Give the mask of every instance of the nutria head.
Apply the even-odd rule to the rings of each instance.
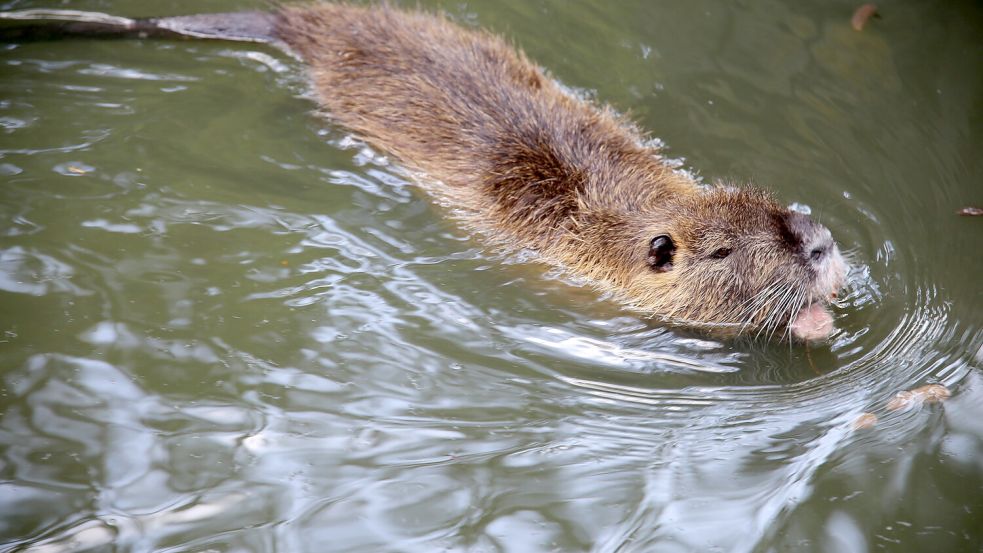
[[[718,187],[664,203],[655,224],[639,221],[642,232],[636,235],[636,270],[627,287],[640,306],[665,315],[666,319],[689,325],[703,326],[724,334],[782,334],[806,340],[825,338],[833,331],[832,318],[825,306],[843,285],[847,267],[828,229],[801,213],[791,211],[760,190]]]

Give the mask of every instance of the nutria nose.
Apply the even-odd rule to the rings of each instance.
[[[818,264],[824,261],[834,251],[835,243],[829,230],[822,226],[814,223],[814,230],[807,235],[803,241],[802,252],[811,264]]]
[[[832,236],[828,229],[816,223],[812,223],[808,231],[802,236],[801,253],[811,264],[817,264],[823,261],[833,250],[835,246]]]
[[[810,263],[818,263],[828,256],[835,246],[831,234],[827,228],[817,223],[805,214],[793,212],[787,216],[788,226],[797,239],[801,253]]]

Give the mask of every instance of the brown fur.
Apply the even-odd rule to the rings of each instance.
[[[539,68],[496,36],[463,29],[440,17],[382,7],[368,8],[332,4],[282,8],[275,25],[277,36],[308,63],[317,97],[329,116],[423,175],[430,189],[464,210],[471,224],[515,247],[532,248],[646,311],[669,320],[734,329],[774,329],[788,324],[802,305],[823,300],[842,277],[842,267],[814,267],[802,253],[811,236],[829,232],[780,206],[765,193],[752,189],[703,189],[662,162],[655,151],[643,145],[639,130],[607,108],[599,108],[568,95]],[[655,272],[646,260],[653,236],[669,234],[677,247],[672,270]],[[734,253],[721,260],[712,255],[724,246]]]
[[[701,188],[663,163],[654,150],[644,147],[638,129],[612,112],[571,97],[522,55],[494,35],[460,29],[443,18],[384,7],[366,8],[331,4],[283,8],[273,13],[243,12],[135,20],[72,10],[25,10],[0,13],[0,19],[27,23],[23,26],[0,26],[0,35],[18,40],[46,40],[65,35],[210,39],[265,42],[294,51],[308,63],[319,100],[329,115],[422,175],[422,184],[460,209],[471,224],[512,247],[533,249],[651,314],[667,320],[735,333],[750,330],[772,333],[782,328],[801,339],[825,338],[833,330],[832,317],[823,305],[842,283],[846,266],[828,230],[806,217],[783,208],[763,192],[753,189]]]

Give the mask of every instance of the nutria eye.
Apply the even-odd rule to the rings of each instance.
[[[722,259],[727,257],[731,252],[731,248],[719,248],[711,254],[711,257],[717,259]]]
[[[648,255],[647,262],[652,269],[657,272],[666,272],[672,269],[672,264],[674,255],[676,248],[670,236],[666,235],[659,235],[651,241]]]

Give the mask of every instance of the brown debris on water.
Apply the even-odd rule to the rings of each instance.
[[[888,403],[886,409],[893,411],[910,408],[917,405],[935,403],[943,401],[947,399],[951,396],[951,392],[945,386],[938,384],[929,384],[907,391],[898,392]]]
[[[899,392],[887,403],[886,408],[891,411],[894,411],[909,407],[914,403],[914,396],[912,392],[908,391]]]
[[[939,384],[930,384],[912,390],[912,393],[922,398],[923,402],[928,403],[934,403],[943,401],[947,399],[951,396],[950,390],[944,386]]]
[[[926,404],[938,403],[947,400],[951,395],[951,391],[946,387],[940,384],[928,384],[909,390],[900,391],[888,401],[885,407],[889,411],[905,410],[919,407]],[[873,428],[879,421],[879,417],[873,412],[863,412],[852,422],[852,430],[859,430]]]
[[[862,31],[869,19],[877,14],[878,9],[876,5],[872,3],[868,3],[862,5],[855,10],[851,18],[851,25],[855,31]]]
[[[870,428],[876,425],[879,419],[875,413],[865,412],[858,416],[854,421],[852,426],[854,430],[858,430]]]

